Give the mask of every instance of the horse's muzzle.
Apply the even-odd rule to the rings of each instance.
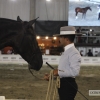
[[[42,65],[43,64],[38,64],[40,63],[37,64],[33,66],[29,64],[28,63],[28,68],[31,69],[38,71],[41,69]]]

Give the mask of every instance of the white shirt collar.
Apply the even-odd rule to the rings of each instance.
[[[74,47],[74,43],[72,43],[64,47],[64,51],[65,51],[72,47],[73,45]]]

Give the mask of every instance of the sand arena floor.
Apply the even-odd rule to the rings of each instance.
[[[27,68],[27,65],[0,65],[0,94],[1,96],[5,96],[6,99],[17,99],[40,100],[45,100],[46,94],[47,93],[48,81],[38,79],[32,76]],[[100,66],[96,67],[97,66],[83,66],[82,68],[81,66],[80,76],[76,77],[76,81],[77,81],[79,87],[79,91],[80,91],[90,100],[100,100],[100,96],[89,96],[89,90],[100,90]],[[51,69],[46,66],[43,66],[41,70],[37,72],[34,72],[35,75],[40,78],[43,78],[45,73],[49,73]],[[78,92],[75,100],[85,100]],[[56,67],[55,65],[54,67]]]

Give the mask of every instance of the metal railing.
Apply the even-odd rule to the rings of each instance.
[[[73,42],[81,44],[83,43],[86,44],[99,44],[100,42],[100,35],[96,36],[91,36],[83,34],[77,34],[75,38],[75,41]]]

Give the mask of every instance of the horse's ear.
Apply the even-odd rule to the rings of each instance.
[[[37,17],[37,18],[28,22],[28,25],[32,26],[36,21],[39,17]]]
[[[21,21],[22,23],[22,21],[18,15],[17,17],[17,21]]]

